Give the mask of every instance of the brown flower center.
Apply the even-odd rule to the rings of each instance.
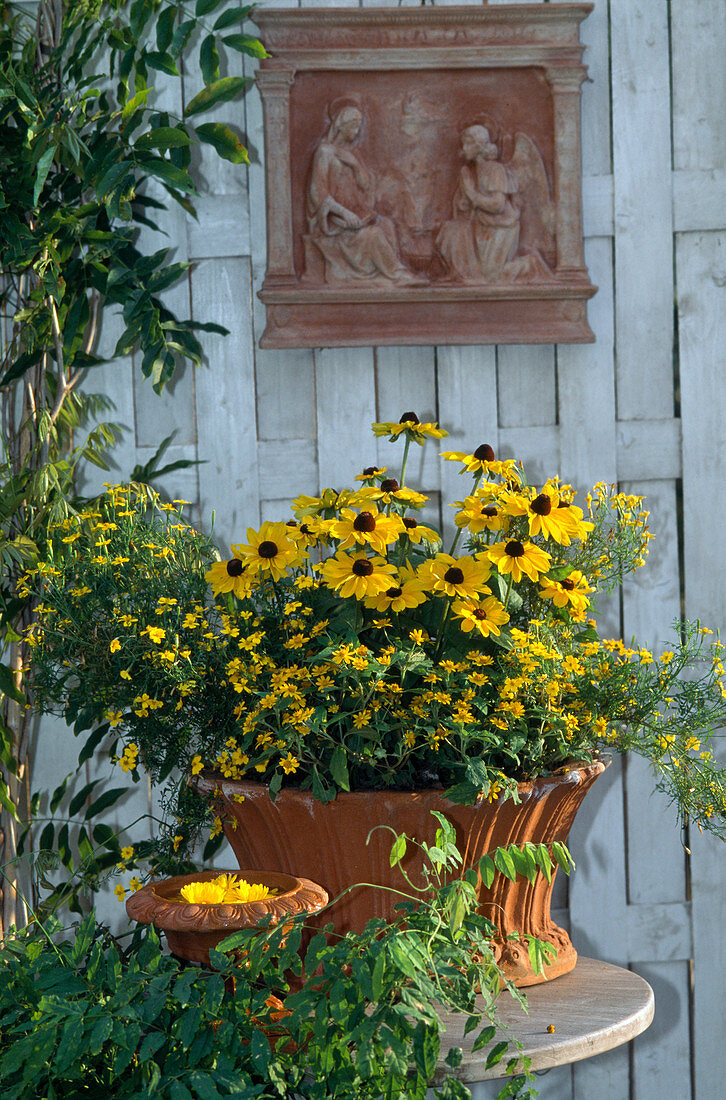
[[[575,586],[574,582],[568,577],[564,579],[561,583],[561,585],[565,590],[570,591],[574,590]]]
[[[376,522],[375,518],[370,512],[364,511],[357,516],[353,523],[353,527],[355,531],[369,533],[375,530]]]
[[[415,519],[408,517],[403,517],[403,524],[407,529],[412,530],[414,529],[419,525]]]
[[[233,558],[226,563],[226,570],[228,575],[232,577],[239,577],[244,571],[245,567],[239,559]]]
[[[492,447],[488,444],[481,444],[474,452],[473,457],[480,461],[491,462],[495,460],[495,453]]]
[[[525,551],[523,544],[518,539],[508,541],[505,547],[505,553],[510,557],[518,557],[524,555]]]
[[[417,424],[420,422],[418,417],[415,412],[409,411],[403,413],[399,419],[399,423],[404,423],[411,422]]]
[[[481,609],[477,609],[473,612],[473,616],[476,620],[481,622],[487,619],[487,612]]]
[[[481,513],[486,516],[490,518],[496,517],[498,515],[498,511],[496,507],[492,506],[486,506],[481,508]]]
[[[376,466],[370,466],[365,468],[362,472],[365,477],[371,477],[380,472],[380,468]]]
[[[392,599],[402,596],[402,588],[394,586],[386,590],[386,596]]]
[[[352,571],[356,576],[362,577],[369,576],[373,573],[373,566],[369,559],[364,558],[354,560]]]
[[[448,569],[444,575],[444,580],[448,583],[454,585],[459,585],[463,583],[464,579],[464,575],[461,569],[457,566],[453,566]]]
[[[384,479],[381,483],[381,489],[385,492],[395,492],[399,490],[400,486],[396,479]]]
[[[263,540],[258,547],[258,553],[261,558],[268,559],[274,558],[278,554],[279,549],[276,543],[271,540]]]
[[[549,515],[552,509],[552,501],[548,494],[544,493],[540,493],[530,504],[530,510],[536,514],[542,516]]]

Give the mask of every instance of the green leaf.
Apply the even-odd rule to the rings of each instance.
[[[338,745],[331,756],[330,765],[330,772],[333,779],[343,791],[349,791],[350,787],[349,776],[347,764],[347,755],[343,746]]]
[[[231,48],[235,50],[256,58],[263,59],[269,57],[269,55],[263,44],[256,38],[243,34],[231,34],[223,37],[223,41]]]
[[[493,883],[496,871],[495,865],[490,856],[484,855],[479,862],[479,871],[483,884],[486,889],[490,889]]]
[[[167,161],[156,158],[152,161],[146,161],[143,166],[146,173],[165,182],[175,189],[184,193],[196,195],[197,191],[188,173]]]
[[[27,700],[23,692],[16,687],[14,675],[10,667],[4,664],[0,663],[0,693],[2,693],[21,705],[25,704]]]
[[[393,867],[400,863],[406,854],[407,846],[407,841],[405,835],[400,835],[396,837],[391,849],[389,862],[391,867]]]
[[[87,954],[95,937],[96,929],[96,924],[93,912],[85,917],[78,927],[75,940],[71,954],[71,961],[73,966],[77,967]]]
[[[168,54],[154,51],[145,52],[144,58],[147,65],[151,68],[165,73],[169,75],[180,76],[179,71],[173,60]]]
[[[537,868],[533,853],[529,849],[526,845],[521,849],[515,845],[511,845],[510,851],[517,873],[526,877],[529,882],[533,883],[537,874]]]
[[[204,16],[212,12],[220,4],[221,0],[197,0],[195,8],[195,15],[198,17]]]
[[[220,157],[236,164],[249,163],[247,150],[232,129],[224,123],[205,123],[196,127],[196,133],[200,140],[213,146]]]
[[[490,1025],[483,1028],[477,1037],[472,1047],[472,1052],[475,1052],[488,1044],[496,1035],[496,1028]]]
[[[156,29],[156,42],[158,51],[162,53],[166,51],[172,40],[174,25],[177,13],[177,6],[170,6],[163,10],[158,17]]]
[[[494,1066],[500,1061],[507,1050],[509,1045],[507,1041],[499,1041],[492,1049],[487,1056],[486,1063],[486,1068],[488,1069]]]
[[[71,800],[68,810],[68,816],[73,817],[79,812],[85,802],[89,797],[95,787],[101,780],[97,779],[85,785],[81,788]]]
[[[56,146],[52,145],[44,151],[37,164],[33,195],[33,207],[37,206],[39,198],[44,186],[54,158],[56,150]]]
[[[125,122],[131,117],[138,108],[145,105],[151,92],[151,88],[143,88],[136,93],[125,105],[122,111],[122,121]]]
[[[135,143],[135,149],[147,150],[153,148],[164,150],[169,148],[190,145],[191,139],[188,133],[180,127],[171,127],[161,126],[140,136]]]
[[[218,17],[213,26],[213,31],[219,31],[225,29],[230,26],[243,22],[249,14],[253,5],[247,5],[229,9],[224,12]]]
[[[380,950],[374,966],[371,977],[372,999],[375,1002],[381,999],[383,991],[383,980],[385,972],[385,952]]]
[[[250,82],[250,78],[242,77],[223,77],[206,86],[187,104],[184,113],[185,117],[207,111],[218,102],[229,102],[243,92]]]
[[[0,777],[0,805],[12,816],[15,821],[20,821],[17,810],[17,808],[11,798],[8,786],[2,777]]]
[[[412,1047],[412,1051],[415,1064],[424,1078],[428,1080],[434,1075],[439,1046],[437,1028],[425,1025],[423,1021],[419,1020],[414,1031]]]
[[[122,797],[128,793],[128,788],[123,787],[121,788],[114,788],[104,791],[95,801],[90,804],[85,813],[84,820],[88,820],[97,815],[116,803]]]
[[[552,855],[554,859],[564,872],[569,875],[571,871],[575,869],[575,863],[568,849],[561,843],[556,841],[552,843]]]
[[[110,728],[109,723],[103,723],[96,728],[89,736],[79,754],[78,760],[79,766],[84,763],[93,756],[94,752],[105,736]]]
[[[210,84],[220,77],[219,56],[214,35],[209,34],[203,41],[200,50],[199,58],[200,66],[203,78],[206,85]]]
[[[506,848],[498,848],[495,853],[494,858],[495,867],[506,877],[512,881],[516,880],[516,871],[512,857]]]

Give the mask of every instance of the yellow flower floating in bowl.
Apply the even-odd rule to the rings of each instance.
[[[235,874],[221,874],[214,879],[189,883],[180,889],[180,900],[196,904],[236,904],[260,901],[275,895],[276,891],[262,884],[250,883],[243,879],[239,879]]]

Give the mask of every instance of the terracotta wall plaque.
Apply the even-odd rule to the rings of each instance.
[[[586,301],[594,292],[583,261],[580,150],[580,87],[585,75],[578,26],[593,4],[559,3],[515,6],[375,9],[256,9],[255,18],[271,57],[262,62],[257,78],[264,105],[267,184],[268,269],[260,296],[268,311],[262,346],[280,347],[394,344],[459,344],[585,342],[594,339],[586,319]]]

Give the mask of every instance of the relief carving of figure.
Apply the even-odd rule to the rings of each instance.
[[[551,238],[551,204],[545,170],[539,151],[526,135],[517,133],[513,157],[506,165],[500,161],[497,146],[491,139],[489,131],[484,125],[471,125],[461,135],[461,153],[464,158],[452,204],[452,218],[443,224],[436,240],[436,249],[451,277],[469,283],[488,283],[535,280],[549,277],[552,273],[537,247],[526,239],[531,237],[540,242]],[[526,214],[530,232],[523,232]]]
[[[363,124],[363,114],[355,104],[347,103],[332,110],[329,128],[318,144],[313,157],[306,197],[308,234],[306,242],[306,278],[314,277],[310,269],[314,266],[311,246],[323,257],[325,283],[371,280],[402,286],[422,285],[422,281],[401,262],[394,222],[376,211],[376,190],[374,176],[355,149]]]

